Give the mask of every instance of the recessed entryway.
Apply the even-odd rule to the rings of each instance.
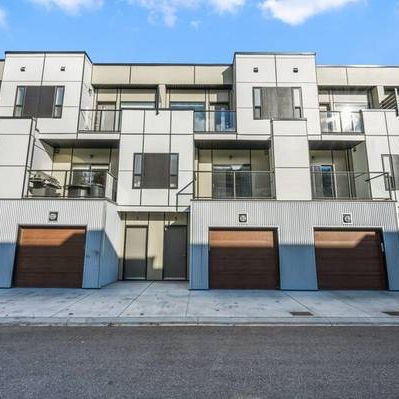
[[[259,230],[245,229],[237,230],[215,229],[209,231],[209,287],[216,289],[279,289],[279,272],[277,246],[277,235],[275,230]]]
[[[124,264],[124,279],[128,279],[145,280],[147,275],[147,252],[148,230],[147,226],[135,226],[126,228],[125,241]]]
[[[172,225],[165,228],[164,237],[164,257],[163,261],[164,265],[163,270],[163,280],[186,280],[187,276],[187,226]]]
[[[175,224],[164,226],[162,221],[155,226],[127,226],[125,236],[124,263],[123,279],[128,280],[148,280],[152,281],[167,280],[187,280],[187,226]]]
[[[384,256],[383,251],[382,232],[378,230],[315,230],[315,245],[316,261],[319,289],[334,290],[383,290],[387,289],[387,281]]]
[[[85,242],[86,232],[85,228],[65,227],[66,228],[26,227],[21,227],[19,232],[14,271],[13,286],[18,287],[59,288],[81,288],[82,284],[85,250]]]

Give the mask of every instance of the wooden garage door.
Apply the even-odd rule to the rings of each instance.
[[[219,289],[279,289],[279,273],[277,251],[277,242],[274,231],[234,230],[211,230],[209,235],[209,284],[210,288]]]
[[[387,288],[387,284],[383,253],[382,248],[381,233],[378,231],[315,231],[316,260],[319,288],[324,289],[382,290]]]
[[[20,231],[14,271],[14,286],[19,287],[64,288],[82,288],[85,240],[85,229],[81,228],[21,228]]]

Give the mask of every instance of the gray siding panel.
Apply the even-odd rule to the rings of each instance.
[[[382,228],[384,237],[386,262],[389,279],[390,290],[399,290],[399,237],[395,204],[391,202],[350,202],[316,201],[193,201],[191,210],[192,230],[192,241],[190,271],[191,275],[190,288],[195,289],[208,289],[208,232],[210,227],[236,227],[277,228],[278,232],[281,285],[281,289],[304,290],[313,290],[318,288],[315,262],[314,243],[314,228],[318,227],[331,228]],[[342,221],[342,213],[353,213],[353,225],[345,226]],[[248,213],[248,223],[243,225],[238,222],[238,213]]]
[[[103,241],[104,231],[104,201],[66,200],[1,200],[0,205],[0,286],[6,288],[11,286],[18,230],[20,225],[61,226],[85,226],[87,230],[83,282],[83,288],[99,288],[102,284],[100,277],[100,260],[104,253]],[[48,223],[49,211],[58,211],[58,221],[54,223]],[[112,276],[117,275],[117,262],[107,262],[107,268],[115,269],[115,273],[111,271]],[[111,281],[111,277],[109,275],[102,280],[107,283]],[[110,251],[109,246],[104,252]],[[111,258],[107,255],[107,259]]]
[[[105,220],[104,227],[104,233],[102,238],[103,242],[102,247],[100,279],[100,287],[109,284],[118,280],[119,259],[121,258],[122,225],[122,222],[118,213],[116,205],[106,202],[104,205],[104,216]]]

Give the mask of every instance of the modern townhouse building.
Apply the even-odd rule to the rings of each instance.
[[[119,280],[189,280],[190,289],[227,288],[305,290],[330,289],[380,289],[399,290],[399,240],[398,217],[399,171],[399,66],[317,66],[314,53],[236,53],[231,64],[220,65],[172,64],[94,64],[85,52],[7,52],[0,64],[0,287],[71,287],[98,288]]]

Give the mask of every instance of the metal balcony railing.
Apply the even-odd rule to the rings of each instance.
[[[321,127],[322,133],[357,133],[359,134],[364,133],[363,118],[362,113],[360,112],[323,111],[321,111],[320,114],[321,123]]]
[[[380,172],[369,172],[337,171],[333,172],[327,171],[319,171],[311,170],[312,193],[313,199],[340,200],[392,200],[392,191],[390,179],[388,173]]]
[[[117,180],[112,174],[105,170],[95,170],[55,170],[51,171],[41,170],[31,170],[28,174],[28,184],[25,196],[32,198],[48,197],[51,198],[105,198],[116,202]]]
[[[91,110],[80,110],[79,119],[79,131],[84,132],[119,132],[121,125],[121,110],[111,110],[93,109]]]
[[[399,116],[399,90],[394,88],[394,92],[386,98],[379,104],[379,108],[381,109],[385,109],[394,110],[396,111],[397,116]]]
[[[221,111],[194,111],[194,132],[236,132],[236,111],[231,111],[223,110]]]
[[[194,174],[194,199],[275,199],[275,194],[274,173],[270,171],[196,171]]]

